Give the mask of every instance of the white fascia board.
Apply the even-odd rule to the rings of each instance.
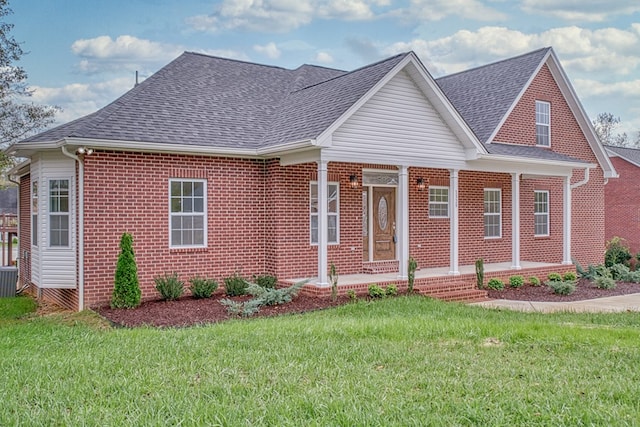
[[[31,159],[27,159],[23,161],[14,166],[10,169],[7,172],[7,176],[16,176],[20,177],[29,173],[31,171],[27,168],[31,163]]]
[[[293,153],[300,151],[303,151],[316,148],[317,146],[317,141],[314,139],[308,139],[304,140],[285,143],[257,149],[256,154],[263,156],[269,156]]]
[[[467,163],[462,158],[458,161],[446,159],[413,158],[409,159],[405,157],[395,157],[387,153],[367,153],[365,158],[362,153],[354,152],[349,155],[342,154],[335,155],[328,151],[322,151],[322,159],[331,162],[354,163],[362,163],[380,165],[386,165],[414,167],[441,169],[464,169]]]
[[[317,162],[321,160],[321,152],[320,148],[315,150],[311,150],[292,152],[280,155],[279,157],[281,166],[288,166],[300,164]]]
[[[37,151],[50,150],[58,149],[65,144],[65,139],[58,140],[41,142],[17,143],[13,144],[5,149],[5,153],[8,155],[12,155],[18,157],[29,157],[33,153]]]
[[[471,170],[491,172],[512,173],[521,173],[530,175],[551,176],[571,176],[574,169],[582,170],[587,168],[592,169],[597,167],[597,164],[590,163],[559,161],[553,161],[542,159],[533,159],[520,157],[499,155],[486,155],[475,161],[467,162],[467,168]]]

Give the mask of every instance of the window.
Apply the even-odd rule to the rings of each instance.
[[[448,218],[449,214],[449,209],[448,211],[449,203],[449,188],[445,187],[429,186],[429,218]]]
[[[206,247],[206,181],[202,180],[170,180],[170,247]]]
[[[536,101],[536,144],[541,146],[550,147],[550,103],[541,101]]]
[[[32,246],[38,246],[38,205],[39,207],[38,198],[38,181],[34,180],[31,185],[31,228]]]
[[[70,231],[69,220],[69,179],[52,179],[49,183],[49,245],[52,247],[68,247]]]
[[[339,202],[338,198],[339,194],[339,186],[337,182],[328,182],[328,189],[327,203],[328,207],[328,244],[338,244],[338,237],[339,215],[338,208]],[[318,189],[317,182],[310,182],[310,221],[311,243],[314,244],[318,244],[319,239],[318,228]]]
[[[534,232],[535,236],[549,236],[549,191],[534,191]]]
[[[484,238],[501,238],[501,189],[484,189]]]

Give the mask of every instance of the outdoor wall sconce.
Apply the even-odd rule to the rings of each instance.
[[[76,151],[76,154],[81,155],[90,155],[93,153],[93,149],[82,146],[83,147],[78,147]]]
[[[349,181],[351,188],[357,188],[359,184],[358,185],[358,180],[357,176],[352,174],[349,178]]]
[[[423,191],[426,187],[426,185],[423,178],[422,177],[418,177],[416,181],[417,187],[419,191]]]

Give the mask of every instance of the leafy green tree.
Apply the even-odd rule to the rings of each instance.
[[[48,106],[39,105],[25,101],[33,95],[33,90],[28,87],[26,83],[28,77],[26,71],[20,66],[16,65],[24,53],[20,45],[10,33],[14,25],[7,22],[7,16],[14,12],[9,8],[7,0],[0,0],[0,148],[5,148],[11,143],[19,140],[44,128],[53,122],[57,108]],[[13,164],[13,160],[7,157],[5,153],[0,150],[0,170],[4,170]]]
[[[117,263],[115,275],[114,287],[111,304],[111,308],[134,308],[140,305],[141,297],[141,292],[137,272],[137,267],[133,247],[133,239],[131,234],[124,232],[121,238],[120,245],[121,251]]]

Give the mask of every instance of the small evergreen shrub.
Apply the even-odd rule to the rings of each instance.
[[[601,289],[613,289],[616,287],[616,283],[614,279],[612,277],[608,276],[598,276],[594,281],[597,287]]]
[[[514,275],[509,277],[509,286],[513,288],[518,288],[523,286],[525,281],[523,276],[521,275]]]
[[[215,280],[211,279],[206,279],[199,277],[194,277],[189,280],[190,284],[190,289],[193,297],[197,299],[210,298],[214,291],[218,288],[218,284]]]
[[[563,280],[566,281],[576,281],[577,279],[577,274],[571,271],[567,271],[563,276]]]
[[[536,287],[541,285],[540,279],[539,278],[535,276],[531,276],[530,278],[529,276],[529,282],[531,285]]]
[[[640,270],[636,270],[629,273],[626,279],[626,281],[634,283],[640,283]]]
[[[504,288],[504,284],[502,280],[498,278],[493,278],[489,280],[487,284],[487,288],[495,290],[503,290]]]
[[[417,268],[417,261],[412,257],[410,257],[408,265],[408,290],[407,290],[409,294],[413,293],[414,289],[415,276],[415,272]]]
[[[397,296],[398,292],[398,289],[396,285],[392,284],[391,283],[385,290],[386,297],[387,296]]]
[[[368,295],[372,298],[384,298],[386,294],[384,289],[378,285],[376,284],[372,284],[368,286]]]
[[[351,302],[355,302],[357,300],[357,296],[355,291],[353,289],[349,289],[347,292],[347,295],[349,299]]]
[[[563,281],[563,280],[562,276],[559,273],[553,272],[547,276],[548,281],[552,281],[559,282]]]
[[[605,260],[605,266],[610,267],[616,264],[621,264],[629,266],[629,261],[632,257],[630,250],[625,240],[619,237],[614,237],[606,243]]]
[[[475,261],[475,265],[477,284],[478,289],[483,289],[484,287],[484,261],[482,258]]]
[[[253,282],[259,286],[263,288],[273,289],[276,288],[277,282],[277,277],[269,274],[257,275],[254,274],[252,277]]]
[[[611,272],[611,277],[615,280],[628,281],[627,279],[630,273],[630,269],[626,265],[620,264],[613,264],[609,269],[610,274]]]
[[[331,297],[332,301],[336,301],[337,299],[337,293],[338,295],[337,289],[338,277],[337,270],[334,263],[332,262],[330,266],[329,278],[331,285]]]
[[[111,304],[111,308],[133,308],[139,306],[141,301],[141,292],[137,272],[137,266],[133,249],[133,239],[131,234],[127,233],[123,233],[120,242],[120,252],[117,262],[114,281],[114,287],[112,295]]]
[[[154,281],[156,290],[160,293],[162,299],[167,301],[174,300],[178,299],[183,294],[184,290],[184,283],[180,281],[176,272],[170,274],[165,273],[164,275],[154,277]]]
[[[545,283],[553,290],[554,294],[563,295],[570,295],[575,291],[576,287],[575,282],[571,281],[564,281],[550,280]]]
[[[228,296],[238,296],[245,295],[248,287],[248,282],[242,277],[238,273],[234,273],[234,275],[224,278],[225,288],[225,294]]]
[[[247,284],[246,292],[254,297],[250,300],[245,302],[240,302],[227,299],[220,300],[221,304],[227,307],[228,313],[234,315],[240,315],[244,317],[248,317],[257,313],[262,306],[284,304],[290,302],[292,299],[306,283],[306,281],[302,281],[296,283],[289,287],[276,289],[270,288],[265,288],[261,287],[256,284]]]

